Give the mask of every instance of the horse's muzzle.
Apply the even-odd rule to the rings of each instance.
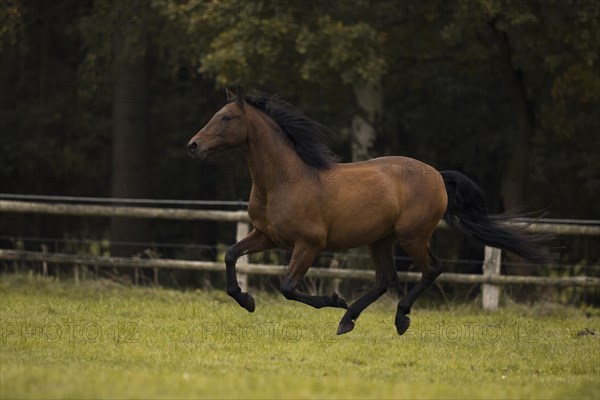
[[[194,140],[192,140],[187,144],[188,153],[191,157],[202,160],[207,157],[206,156],[206,151],[200,151],[199,146]]]
[[[188,151],[191,153],[195,152],[197,150],[198,146],[198,144],[194,141],[190,141],[188,144]]]

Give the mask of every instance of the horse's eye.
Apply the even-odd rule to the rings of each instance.
[[[231,116],[228,115],[224,115],[222,118],[223,121],[227,121],[231,120]]]

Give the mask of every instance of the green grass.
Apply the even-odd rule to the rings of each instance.
[[[440,309],[414,309],[412,316],[413,324],[404,337],[397,336],[393,324],[395,305],[391,298],[384,298],[365,311],[351,333],[339,337],[334,334],[344,310],[325,309],[317,310],[267,294],[256,294],[257,311],[250,315],[221,292],[182,292],[160,289],[128,288],[104,281],[76,284],[23,276],[1,276],[0,283],[1,352],[0,398],[495,398],[600,398],[600,336],[600,319],[577,310],[555,307],[529,309],[513,306],[492,314],[481,312],[474,306],[445,306]]]

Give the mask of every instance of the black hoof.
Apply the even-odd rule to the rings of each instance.
[[[349,332],[353,330],[355,325],[354,322],[341,322],[339,325],[337,332],[337,335],[341,335]]]
[[[340,293],[337,292],[333,293],[332,298],[333,306],[336,307],[341,308],[348,309],[348,306],[346,301],[343,296]],[[338,333],[339,335],[339,330]]]
[[[255,302],[253,298],[249,293],[243,292],[236,297],[238,304],[249,312],[254,312],[255,308]]]
[[[403,335],[409,327],[410,325],[410,319],[408,316],[404,315],[397,315],[396,318],[395,323],[397,331],[399,335]]]

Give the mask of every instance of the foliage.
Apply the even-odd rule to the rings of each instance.
[[[469,37],[479,40],[467,41],[477,46],[492,47],[486,34],[486,25],[491,25],[508,35],[511,42],[512,62],[525,75],[529,96],[539,104],[539,122],[543,130],[555,134],[568,136],[575,133],[576,128],[571,119],[575,113],[589,122],[596,121],[593,110],[587,108],[590,103],[597,101],[600,94],[600,77],[597,72],[600,46],[600,24],[596,17],[600,11],[600,7],[596,1],[573,1],[525,3],[511,0],[496,1],[492,2],[482,0],[477,3],[463,3],[461,11],[465,16],[470,13],[474,16],[466,24],[463,20],[452,22],[444,27],[443,36],[448,43],[457,45]],[[473,13],[473,5],[479,4],[479,13]],[[587,112],[573,112],[584,106]],[[467,47],[465,55],[471,57],[472,52]],[[571,108],[567,109],[567,103]]]
[[[340,2],[331,3],[326,9],[321,9],[323,3],[315,1],[297,3],[229,0],[222,2],[195,3],[157,2],[171,18],[172,24],[187,27],[187,35],[208,42],[208,48],[202,49],[201,56],[187,48],[187,62],[198,64],[200,73],[206,73],[213,77],[220,87],[240,83],[264,84],[269,81],[281,82],[299,77],[306,81],[318,81],[333,74],[339,74],[343,83],[347,84],[357,79],[375,80],[382,76],[386,64],[382,55],[381,38],[377,30],[365,22],[347,23],[330,15],[346,11],[351,7]]]
[[[16,3],[8,2],[3,2],[0,6],[0,13],[2,19],[2,23],[0,26],[0,54],[3,49],[13,47],[16,45],[23,28],[21,10]]]
[[[310,80],[317,80],[322,77],[322,71],[339,71],[342,82],[348,84],[360,80],[376,83],[384,73],[387,61],[382,57],[381,42],[378,33],[375,29],[366,23],[359,23],[352,25],[346,25],[339,21],[335,21],[328,17],[323,17],[318,22],[316,30],[304,27],[297,39],[297,50],[304,58],[304,62],[300,69],[303,79]]]

